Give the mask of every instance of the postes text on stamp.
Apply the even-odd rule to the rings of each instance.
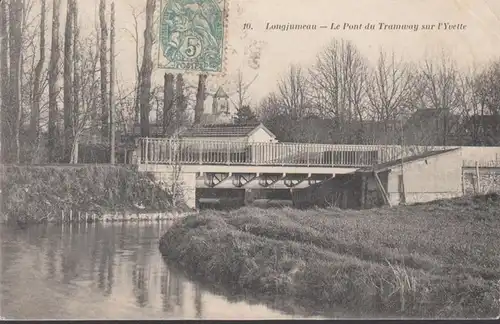
[[[167,2],[162,7],[160,21],[159,46],[160,50],[159,57],[159,67],[169,69],[207,73],[214,73],[223,72],[226,25],[225,17],[227,8],[225,0],[162,0]]]

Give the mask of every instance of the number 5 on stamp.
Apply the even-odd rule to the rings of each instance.
[[[226,25],[226,0],[162,0],[160,21],[158,67],[167,69],[211,73],[223,72]]]

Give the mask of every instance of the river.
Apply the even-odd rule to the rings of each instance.
[[[1,253],[1,301],[0,316],[9,319],[284,319],[302,316],[287,314],[261,304],[214,294],[170,267],[162,258],[158,249],[159,238],[171,224],[170,222],[152,222],[148,223],[118,223],[58,225],[41,225],[22,229],[0,226],[2,246]]]

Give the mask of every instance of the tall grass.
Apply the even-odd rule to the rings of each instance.
[[[497,315],[499,307],[499,294],[496,284],[500,277],[500,204],[497,196],[487,198],[458,199],[404,207],[356,211],[318,209],[305,211],[289,209],[267,209],[245,208],[235,211],[213,213],[208,211],[185,219],[167,231],[160,241],[160,251],[169,259],[177,263],[188,272],[238,292],[248,291],[270,296],[291,296],[299,303],[313,305],[325,309],[337,306],[366,311],[366,315],[396,315],[418,317],[492,317]]]
[[[106,210],[127,209],[132,209],[139,204],[150,210],[168,210],[171,206],[171,195],[153,182],[146,174],[140,174],[131,167],[104,165],[86,165],[82,166],[32,166],[4,166],[1,180],[1,211],[4,221],[13,221],[27,223],[58,220],[61,211],[75,210],[82,212],[101,213]]]

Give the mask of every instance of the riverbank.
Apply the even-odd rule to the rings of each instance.
[[[57,165],[55,166],[2,166],[1,189],[2,200],[1,213],[3,222],[27,224],[46,222],[89,221],[96,221],[100,220],[111,211],[114,213],[123,211],[140,213],[173,211],[178,213],[183,212],[187,208],[173,208],[172,195],[145,174],[140,173],[132,166],[94,165]]]
[[[416,205],[358,211],[334,209],[328,210],[309,210],[245,208],[235,211],[213,213],[209,211],[185,218],[167,231],[160,241],[160,250],[167,259],[176,262],[180,268],[211,283],[223,286],[237,293],[249,292],[272,297],[280,296],[293,298],[297,304],[320,309],[331,309],[337,306],[354,310],[363,310],[366,315],[427,317],[463,317],[472,318],[497,316],[499,311],[500,279],[500,198],[494,195],[480,197],[455,199]]]

